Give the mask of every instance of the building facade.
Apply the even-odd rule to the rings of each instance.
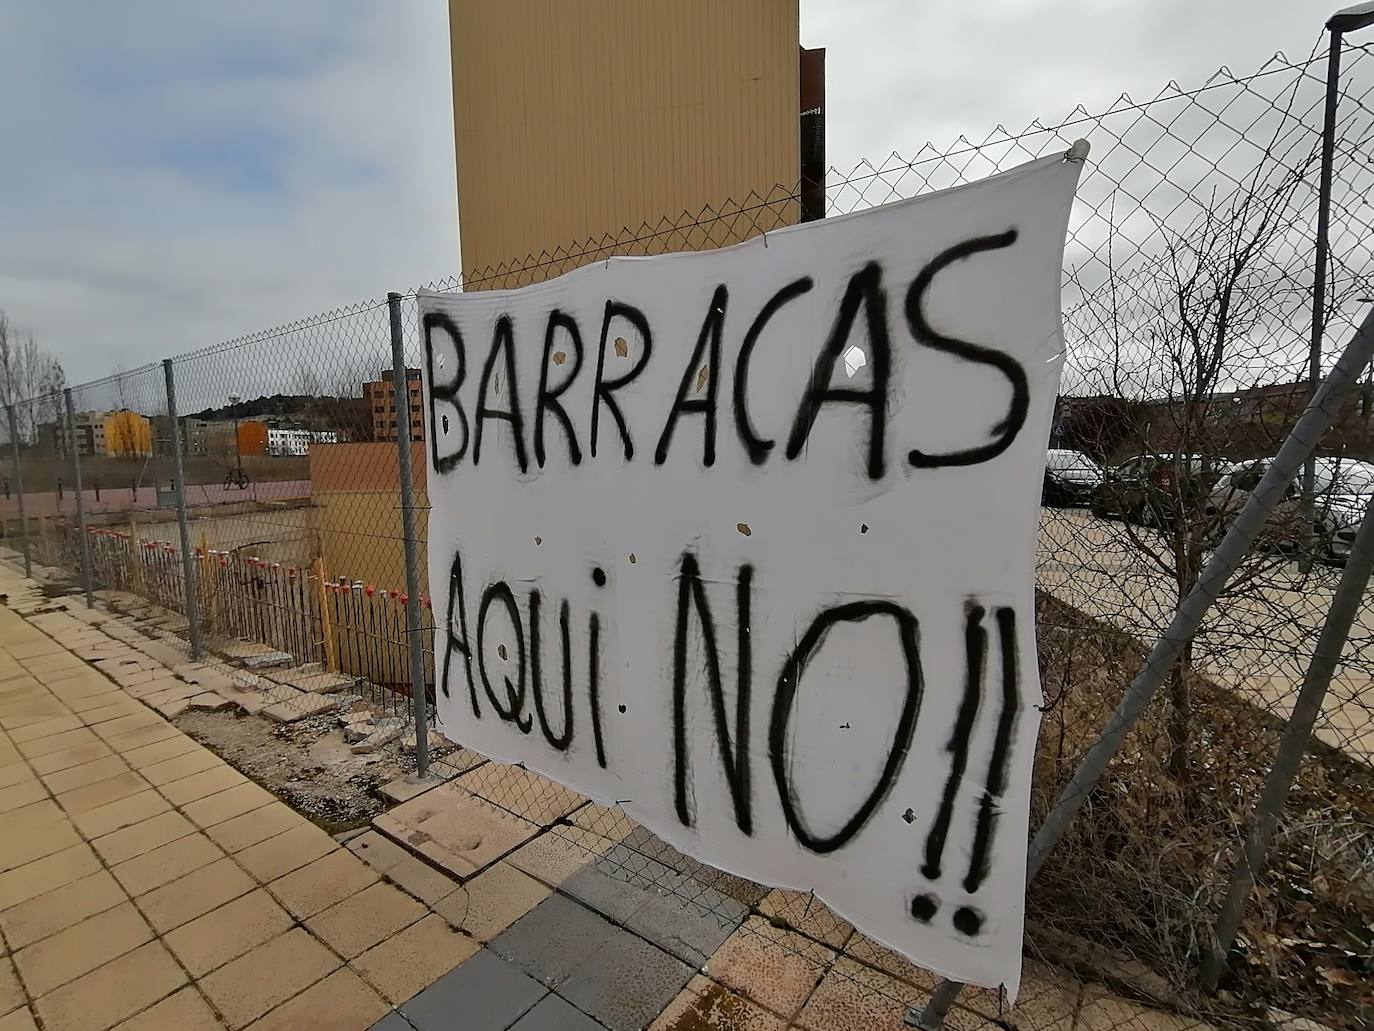
[[[74,440],[64,421],[53,426],[53,437],[58,451],[65,455],[73,445],[77,455],[83,457],[142,457],[153,453],[153,436],[150,419],[138,413],[124,409],[116,411],[105,411],[76,413],[73,420]]]
[[[398,419],[405,420],[405,411],[399,412],[393,370],[381,370],[377,381],[365,383],[362,387],[362,397],[372,421],[372,441],[396,441],[398,434]],[[407,368],[406,373],[406,393],[409,399],[410,439],[416,441],[424,439],[422,383],[420,370]]]
[[[209,451],[209,445],[212,433],[212,424],[206,420],[187,417],[178,418],[180,444],[182,453],[189,456],[206,455]],[[155,451],[170,453],[171,445],[170,418],[164,415],[151,418],[151,427]]]
[[[671,223],[730,202],[751,209],[736,225],[734,241],[801,218],[795,194],[801,176],[798,0],[586,0],[449,0],[461,258],[465,289],[513,285],[487,270],[626,233],[637,238],[635,254],[682,249],[682,232],[672,232]]]
[[[267,454],[275,457],[302,456],[309,455],[311,443],[339,443],[339,434],[334,431],[321,431],[285,426],[273,426],[269,424],[267,428]]]

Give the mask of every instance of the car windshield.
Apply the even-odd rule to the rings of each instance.
[[[1342,495],[1354,495],[1365,496],[1374,495],[1374,464],[1353,460],[1329,460],[1318,460],[1315,470],[1315,487],[1318,492]]]

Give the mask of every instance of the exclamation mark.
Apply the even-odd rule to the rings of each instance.
[[[963,882],[964,890],[971,895],[979,890],[990,872],[990,859],[1000,811],[998,801],[1006,789],[1009,759],[1014,740],[1016,718],[1019,707],[1019,675],[1015,615],[1012,609],[1004,607],[997,610],[996,615],[1001,653],[1001,704],[984,793],[980,801],[969,868]],[[965,905],[957,909],[953,918],[954,927],[965,935],[976,935],[982,928],[985,917],[976,907]]]
[[[950,773],[945,786],[940,807],[925,844],[925,860],[920,872],[929,882],[937,881],[941,876],[944,851],[953,814],[953,807],[967,766],[970,741],[981,701],[987,643],[987,635],[982,623],[985,610],[980,605],[972,604],[967,607],[965,627],[966,681],[954,728],[946,749],[951,756]],[[932,894],[923,892],[912,900],[911,911],[914,918],[922,922],[929,922],[939,910],[939,899]]]

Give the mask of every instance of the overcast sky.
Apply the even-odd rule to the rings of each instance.
[[[62,359],[74,383],[341,305],[457,274],[457,244],[446,3],[442,0],[273,0],[153,2],[149,0],[0,0],[0,308]],[[1280,49],[1293,58],[1307,57],[1333,7],[1313,0],[1008,0],[979,4],[943,0],[802,0],[802,43],[828,48],[828,159],[841,167],[965,135],[980,140],[999,122],[1009,129],[1064,117],[1077,102],[1098,110],[1124,91],[1141,100],[1171,79],[1197,86],[1222,63],[1242,75]]]

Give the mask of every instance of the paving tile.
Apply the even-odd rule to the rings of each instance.
[[[374,830],[370,829],[348,841],[346,847],[361,859],[380,872],[384,873],[402,859],[410,855],[406,849]]]
[[[248,782],[237,770],[226,764],[220,763],[215,766],[163,785],[158,789],[175,805],[180,806]]]
[[[573,874],[561,885],[560,890],[616,923],[623,923],[629,920],[637,910],[655,897],[655,893],[625,878],[603,871],[596,862]],[[674,881],[673,872],[663,867]]]
[[[707,886],[686,881],[692,886],[688,889],[681,883],[672,892],[657,892],[628,919],[626,927],[698,969],[742,923],[748,911],[743,904]],[[683,897],[690,889],[690,897]]]
[[[148,784],[135,772],[129,771],[58,795],[58,801],[69,814],[76,815],[139,793],[148,789]]]
[[[30,1010],[26,1007],[17,1009],[3,1017],[0,1017],[0,1031],[37,1031],[37,1025]]]
[[[222,760],[212,752],[204,748],[198,748],[175,757],[143,767],[140,772],[154,786],[170,785],[171,783],[224,765]]]
[[[555,893],[490,942],[490,949],[549,987],[556,987],[578,966],[613,936],[617,928],[600,916],[568,898]]]
[[[398,1010],[392,1010],[368,1030],[371,1031],[415,1031],[414,1027]],[[1,1026],[0,1031],[5,1031]]]
[[[341,901],[306,921],[306,926],[328,945],[346,959],[354,958],[393,934],[415,922],[427,914],[426,908],[389,884],[377,883]]]
[[[83,727],[16,744],[16,748],[27,758],[32,759],[51,753],[64,751],[86,745],[99,743],[100,739],[90,730]]]
[[[84,726],[83,721],[75,715],[66,714],[7,730],[11,741],[16,744],[69,731],[78,729]]]
[[[73,827],[66,821],[54,820],[29,829],[22,833],[0,836],[0,871],[7,871],[73,846],[79,844],[81,840]]]
[[[35,775],[27,763],[21,760],[11,765],[0,767],[0,787],[8,787],[35,779]]]
[[[452,930],[441,917],[431,914],[369,950],[353,961],[352,966],[375,988],[394,1005],[408,999],[472,956],[480,948],[472,940]]]
[[[603,1031],[603,1026],[557,995],[548,994],[511,1027],[511,1031]]]
[[[289,807],[279,802],[272,802],[266,806],[207,828],[204,832],[229,853],[236,853],[253,845],[308,822]]]
[[[27,1000],[23,987],[20,982],[13,963],[9,957],[0,958],[0,1013],[7,1013],[25,1004]]]
[[[148,1007],[185,983],[185,976],[160,942],[152,941],[39,999],[35,1006],[46,1028],[64,1031],[103,1031]]]
[[[378,880],[377,873],[345,850],[336,848],[333,852],[272,882],[268,888],[288,910],[300,920],[314,915],[362,890]]]
[[[42,779],[52,793],[59,794],[102,781],[129,772],[129,767],[119,756],[109,755],[103,758],[62,770],[43,775]]]
[[[655,1018],[694,976],[693,968],[629,932],[618,930],[570,974],[558,989],[563,997],[613,1031],[639,1031]]]
[[[309,822],[300,822],[287,831],[244,849],[237,854],[237,862],[258,880],[265,883],[276,879],[337,850],[339,845],[327,834]]]
[[[140,706],[138,702],[124,697],[118,697],[102,705],[95,706],[82,710],[78,715],[82,723],[90,728],[136,712]]]
[[[126,901],[127,897],[109,872],[104,869],[0,912],[0,926],[11,949],[19,949]]]
[[[389,1012],[389,1006],[351,970],[345,968],[335,972],[251,1025],[250,1031],[367,1031],[375,1021]]]
[[[1082,984],[1066,972],[1034,960],[1024,962],[1020,989],[1015,1006],[1006,1011],[999,1009],[985,1014],[1011,1024],[1019,1031],[1070,1031],[1074,1027],[1081,997],[1084,993]],[[1186,1028],[1196,1026],[1189,1022],[1181,1026]]]
[[[170,809],[170,804],[154,790],[149,789],[93,809],[72,815],[72,820],[83,835],[89,838],[100,837],[126,826],[130,826]]]
[[[179,733],[173,736],[122,752],[125,759],[136,770],[191,752],[203,750],[201,746],[191,738]]]
[[[543,986],[489,950],[483,949],[400,1007],[400,1012],[419,1031],[448,1031],[453,1028],[456,1015],[462,1014],[464,1031],[504,1031],[534,1007],[547,993]]]
[[[929,999],[929,992],[844,957],[840,957],[819,983],[797,1017],[793,1026],[804,1031],[867,1031],[871,1029],[902,1029],[904,1017],[909,1008],[923,1006]],[[997,1031],[999,1026],[979,1016],[955,1007],[946,1016],[944,1026],[952,1031]]]
[[[520,767],[501,763],[487,763],[453,780],[452,787],[468,791],[541,827],[547,827],[566,817],[587,801],[585,797],[548,778]]]
[[[1088,985],[1085,991],[1076,1026],[1084,1031],[1211,1031],[1197,1020],[1148,1008],[1110,994],[1101,985]]]
[[[156,713],[146,708],[140,710],[119,718],[98,725],[95,729],[96,733],[107,741],[146,727],[167,726],[166,722]]]
[[[294,928],[203,977],[199,983],[206,996],[233,1029],[243,1028],[275,1007],[323,978],[339,966],[339,960],[301,928]]]
[[[127,902],[81,922],[14,954],[14,961],[31,996],[37,998],[153,939],[153,933],[133,905]]]
[[[152,926],[161,933],[167,932],[253,890],[256,886],[250,877],[239,868],[232,859],[226,858],[202,867],[186,876],[140,897],[137,902]]]
[[[834,949],[841,950],[854,931],[852,924],[835,914],[822,902],[809,893],[774,888],[758,904],[759,912],[776,923],[781,922],[789,927]]]
[[[539,833],[539,827],[447,783],[395,808],[376,818],[373,825],[395,840],[411,842],[416,851],[458,877],[471,876]]]
[[[3,821],[6,832],[13,834],[26,833],[42,826],[55,822],[67,822],[66,814],[55,801],[45,799],[4,814]]]
[[[135,751],[147,745],[170,739],[184,737],[176,727],[156,717],[158,722],[114,736],[105,736],[104,740],[116,751],[125,754]]]
[[[45,799],[50,798],[49,793],[44,784],[36,780],[29,780],[0,790],[0,813],[6,813]]]
[[[114,1028],[113,1031],[222,1031],[224,1026],[194,987],[186,987]]]
[[[179,813],[172,811],[167,811],[151,818],[95,839],[91,843],[107,864],[114,865],[134,858],[195,832],[196,828]]]
[[[84,764],[114,754],[108,746],[94,737],[90,742],[29,759],[29,763],[37,774],[41,775]]]
[[[274,796],[254,783],[246,782],[181,806],[182,811],[200,827],[206,828],[263,807],[274,800]]]
[[[181,837],[114,866],[111,872],[131,896],[143,895],[224,857],[222,850],[207,838],[198,833]]]
[[[66,699],[64,703],[69,710],[75,713],[80,714],[101,709],[116,704],[136,704],[122,691],[112,686],[108,691],[89,695],[80,698]]]
[[[172,930],[163,937],[165,943],[193,976],[198,978],[283,933],[292,926],[293,920],[264,889],[257,889]]]
[[[434,910],[444,917],[453,927],[461,929],[479,942],[488,942],[549,896],[552,889],[517,869],[505,863],[497,863],[433,905]]]
[[[772,927],[764,918],[750,917],[706,963],[705,972],[714,980],[784,1018],[792,1018],[805,1002],[834,958],[832,951],[794,932]]]
[[[8,908],[90,875],[100,869],[99,860],[87,844],[81,843],[0,874],[0,910]]]
[[[425,861],[407,853],[387,869],[384,876],[398,887],[432,907],[455,892],[460,885],[456,879],[435,868]]]
[[[519,869],[553,887],[557,887],[599,855],[606,854],[613,846],[614,842],[577,827],[560,827],[543,834],[523,846],[504,860]]]
[[[705,977],[696,975],[649,1027],[648,1031],[683,1031],[718,1028],[733,1031],[784,1031],[788,1026],[786,1021]]]
[[[175,701],[184,701],[203,692],[203,688],[199,685],[184,683],[176,686],[167,688],[151,694],[144,695],[140,700],[145,706],[160,707]]]

